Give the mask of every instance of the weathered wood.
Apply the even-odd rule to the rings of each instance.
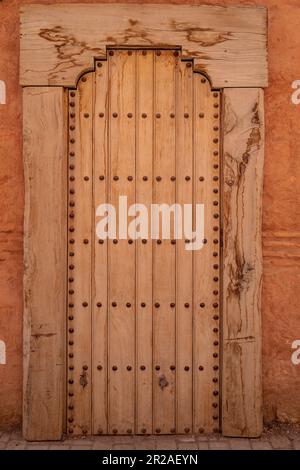
[[[62,88],[26,88],[23,95],[25,190],[25,212],[24,261],[25,265],[24,282],[24,401],[23,430],[25,438],[29,440],[53,440],[60,439],[63,431],[63,421],[65,406],[65,336],[67,239],[66,188],[66,137],[65,94]]]
[[[204,244],[201,250],[195,251],[194,257],[194,395],[196,399],[194,407],[194,432],[212,432],[219,428],[219,290],[220,285],[219,272],[220,261],[219,240],[220,233],[219,226],[220,213],[219,200],[219,145],[220,111],[220,92],[212,92],[209,82],[196,73],[194,81],[195,123],[195,202],[204,204]]]
[[[153,309],[152,286],[152,243],[149,239],[145,244],[140,238],[136,243],[136,348],[137,353],[136,386],[136,433],[153,433],[152,418],[153,412],[152,407],[153,403],[153,363],[152,359],[153,353]],[[146,205],[150,214],[153,194],[153,146],[154,128],[153,120],[154,60],[154,51],[148,51],[146,56],[138,50],[137,60],[136,133],[136,202]],[[148,227],[147,237],[149,237],[150,227]]]
[[[107,265],[107,261],[108,245],[107,241],[100,243],[95,231],[99,219],[96,215],[97,206],[107,203],[108,187],[108,123],[109,119],[108,114],[108,95],[109,91],[108,80],[108,65],[107,61],[102,61],[97,63],[95,75],[95,97],[94,120],[94,148],[93,181],[94,189],[93,193],[94,203],[94,219],[92,229],[93,236],[92,273],[92,383],[92,412],[93,434],[98,434],[107,433],[107,405],[108,401],[107,392],[107,379],[108,375],[107,366],[107,345],[108,341],[107,334],[108,311],[107,290],[108,286]]]
[[[92,279],[92,251],[91,246],[93,211],[93,116],[94,74],[90,73],[81,78],[76,91],[70,91],[69,108],[70,122],[69,139],[69,246],[68,275],[69,287],[68,310],[68,353],[75,357],[68,357],[68,393],[73,393],[72,397],[68,396],[68,431],[74,434],[91,433],[92,364],[91,359],[91,305],[92,297],[91,293]],[[70,243],[72,238],[76,243]],[[75,129],[71,130],[74,124]],[[70,206],[72,202],[75,206]]]
[[[158,433],[170,433],[172,428],[175,428],[175,385],[176,335],[175,309],[170,306],[176,301],[175,287],[176,282],[175,271],[175,246],[171,244],[169,239],[162,239],[162,231],[160,226],[160,244],[153,240],[153,300],[154,304],[153,343],[154,372],[153,383],[153,421],[154,431]],[[155,55],[155,70],[154,106],[155,120],[153,176],[154,194],[154,203],[174,205],[176,195],[175,186],[170,177],[175,174],[175,143],[176,137],[175,120],[169,116],[175,111],[175,58],[172,51],[162,51],[161,56]]]
[[[233,89],[224,91],[224,176],[223,180],[224,188],[223,202],[224,232],[223,331],[223,434],[234,436],[259,436],[262,430],[261,336],[261,320],[260,315],[262,268],[261,239],[261,219],[264,151],[264,126],[263,91],[259,89]]]
[[[176,241],[176,365],[177,369],[176,376],[176,405],[177,427],[176,432],[181,434],[192,432],[193,426],[193,314],[194,310],[193,299],[193,250],[186,250],[185,237]],[[194,124],[195,120],[194,109],[194,74],[191,62],[184,62],[179,59],[176,65],[176,204],[193,204],[193,192],[195,180],[194,167]]]
[[[21,58],[20,81],[21,85],[48,85],[75,86],[78,77],[84,69],[89,71],[94,65],[94,57],[105,58],[107,46],[182,47],[183,57],[195,57],[196,68],[209,76],[214,87],[244,87],[248,86],[267,87],[266,38],[266,9],[262,7],[241,7],[231,6],[225,7],[201,5],[136,5],[130,4],[72,5],[60,5],[26,5],[21,8]]]
[[[135,424],[135,288],[135,244],[128,244],[127,233],[123,235],[117,233],[116,238],[117,243],[110,239],[106,242],[108,246],[109,306],[108,369],[108,385],[109,389],[108,406],[108,427],[109,433],[133,433]],[[135,54],[129,55],[125,52],[115,51],[114,56],[109,56],[109,82],[110,86],[109,103],[109,170],[110,197],[109,202],[118,210],[120,196],[127,196],[128,207],[135,202],[135,101],[136,79]],[[119,216],[117,222],[117,231],[119,231]]]

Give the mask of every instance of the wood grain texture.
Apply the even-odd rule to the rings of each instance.
[[[53,440],[60,439],[63,431],[64,404],[65,396],[64,390],[65,378],[65,336],[67,239],[66,188],[66,145],[65,92],[60,88],[26,88],[23,95],[24,137],[24,158],[26,193],[25,208],[24,261],[25,266],[24,279],[24,401],[23,430],[25,438],[29,440]]]
[[[261,232],[261,219],[264,151],[264,120],[263,91],[259,89],[251,89],[235,90],[224,91],[224,183],[223,206],[224,233],[223,330],[223,434],[234,436],[259,436],[262,430],[262,394],[261,371],[261,321],[260,314],[262,271]]]
[[[72,5],[29,5],[21,7],[21,55],[20,84],[25,85],[48,85],[75,86],[78,76],[85,70],[91,70],[94,66],[94,58],[105,58],[107,46],[181,47],[183,56],[195,59],[196,69],[205,73],[211,80],[213,87],[267,87],[266,36],[266,9],[262,7],[225,7],[201,5],[136,5],[132,4]]]

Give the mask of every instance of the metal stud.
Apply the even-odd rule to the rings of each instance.
[[[71,101],[69,104],[70,107],[75,107],[75,102]]]
[[[188,113],[184,113],[184,118],[189,118],[189,114]]]
[[[206,83],[206,79],[204,78],[202,78],[201,81],[202,83]]]
[[[199,428],[199,430],[198,430],[200,434],[204,433],[204,428]]]
[[[213,319],[217,321],[218,319],[219,321],[219,316],[218,315],[214,315],[213,318]]]
[[[216,389],[213,393],[214,396],[218,396],[219,394],[219,393]]]
[[[199,181],[203,182],[205,179],[203,176],[200,176],[199,179]]]
[[[216,333],[218,333],[219,329],[218,331],[218,328],[213,328],[213,332]]]
[[[170,118],[175,118],[175,113],[170,113]]]
[[[173,308],[175,307],[175,303],[173,301],[171,304],[170,302],[170,307]]]
[[[184,304],[185,308],[189,308],[189,303],[186,303]]]
[[[118,244],[118,240],[116,239],[114,239],[113,242],[114,244]]]
[[[213,95],[216,99],[218,97],[218,93],[216,92],[214,92]]]
[[[216,358],[218,357],[218,354],[217,353],[213,353],[213,357]]]
[[[114,51],[110,50],[109,53],[110,56],[113,56],[114,55]]]
[[[118,367],[117,369],[117,366],[114,365],[112,368],[113,371],[117,371]]]
[[[129,364],[127,367],[128,372],[129,371],[133,370],[132,369],[132,368]]]
[[[146,368],[143,364],[141,367],[140,365],[140,370],[144,371]]]
[[[88,366],[86,365],[84,365],[83,368],[83,370],[88,370]]]
[[[161,51],[157,50],[159,51],[156,51],[156,55],[159,56],[161,55]]]
[[[171,428],[170,431],[173,435],[176,431],[176,429],[175,428]]]
[[[86,77],[82,77],[82,82],[86,82],[87,80],[87,78]]]
[[[113,178],[114,181],[118,181],[119,179],[119,178],[116,174]]]
[[[73,328],[69,328],[69,333],[74,333],[74,329]]]
[[[98,365],[97,368],[97,370],[102,370],[102,366],[100,365]]]
[[[159,239],[157,241],[158,246],[159,245],[163,242]]]
[[[142,428],[141,431],[142,434],[145,434],[147,432],[146,428]]]
[[[146,239],[142,239],[142,242],[143,244],[147,244],[147,240]]]
[[[219,117],[219,114],[215,113],[213,117],[216,119]]]
[[[88,176],[84,176],[84,179],[85,181],[89,181],[89,177]]]
[[[148,177],[147,176],[143,176],[143,181],[147,181],[148,179]]]
[[[87,118],[89,117],[89,113],[84,113],[84,117]]]
[[[204,113],[199,113],[199,117],[202,118],[204,118]]]
[[[156,118],[158,118],[158,120],[161,116],[161,114],[160,113],[156,113]]]
[[[218,102],[217,104],[216,102],[214,105],[214,108],[218,108],[219,106]]]
[[[176,244],[176,240],[174,239],[172,239],[171,242],[172,245],[175,245]]]
[[[115,112],[111,115],[115,118],[117,118],[118,117],[118,113]]]
[[[199,371],[203,371],[204,369],[204,367],[203,366],[199,366]]]
[[[218,341],[214,341],[213,345],[216,346],[220,345],[219,344],[219,342]]]
[[[130,308],[131,307],[131,303],[127,302],[126,305],[127,308]]]
[[[160,366],[158,365],[156,365],[155,368],[155,370],[159,371],[160,370]]]
[[[176,180],[176,176],[172,176],[171,175],[170,180],[174,182]]]
[[[128,242],[128,244],[133,244],[133,240],[131,239],[129,239]]]
[[[69,153],[70,157],[74,157],[75,156],[75,152],[73,151],[72,151]]]
[[[128,113],[127,116],[128,118],[132,118],[133,116],[133,114],[132,113]]]
[[[213,256],[216,257],[218,256],[218,253],[217,252],[213,252]]]
[[[159,434],[161,431],[161,429],[160,428],[156,428],[155,432]]]
[[[97,302],[96,306],[97,304],[97,307],[101,308],[99,307],[102,307],[102,303],[101,302]]]
[[[190,428],[186,427],[187,428],[184,428],[185,433],[189,433],[190,432]]]
[[[147,51],[145,50],[143,50],[142,53],[143,56],[146,56],[147,55]]]
[[[89,242],[89,240],[88,239],[84,239],[83,242],[84,244],[88,244]]]
[[[147,114],[146,113],[142,113],[142,115],[141,115],[143,119],[147,118]]]
[[[171,365],[170,367],[170,371],[171,369],[172,371],[176,369],[176,366],[175,365]]]
[[[155,308],[159,308],[160,306],[160,305],[157,301],[155,304]]]
[[[186,176],[185,179],[186,181],[190,181],[191,177],[190,176]]]
[[[129,57],[130,56],[132,56],[132,51],[130,49],[128,52]]]
[[[69,379],[68,382],[69,384],[73,384],[74,382],[74,380],[73,379]]]
[[[102,63],[101,62],[97,62],[97,65],[99,68],[102,67]]]
[[[213,153],[214,156],[218,156],[219,153],[216,149]]]
[[[104,242],[104,240],[103,239],[99,239],[98,242],[99,244],[103,244]]]
[[[200,307],[203,308],[205,307],[205,303],[200,303]]]
[[[116,302],[112,302],[112,307],[116,307],[117,305],[117,303]]]
[[[87,307],[88,305],[88,301],[87,303],[86,301],[82,303],[83,308],[84,307]]]
[[[142,302],[141,305],[142,308],[146,307],[146,303],[144,302]]]
[[[100,118],[103,118],[104,117],[104,113],[102,112],[100,112],[99,115]]]
[[[186,65],[187,68],[191,68],[192,67],[192,63],[191,62],[187,62]]]
[[[189,366],[185,366],[184,369],[185,371],[189,371],[190,367],[189,369]]]
[[[178,57],[179,56],[179,52],[177,51],[175,51],[174,54],[175,57]]]
[[[219,142],[218,138],[214,138],[213,141],[213,143],[218,143]]]

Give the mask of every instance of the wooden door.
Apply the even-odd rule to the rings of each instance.
[[[219,430],[219,283],[220,273],[219,124],[220,92],[212,90],[207,79],[193,69],[193,60],[182,60],[178,50],[130,50],[108,50],[107,60],[96,61],[94,72],[87,73],[80,78],[76,89],[69,90],[69,122],[68,221],[68,326],[67,429],[70,434],[154,434],[213,432]],[[100,217],[97,211],[100,204],[110,204],[118,209],[120,197],[127,198],[127,207],[135,203],[142,204],[151,212],[151,204],[191,205],[195,224],[195,204],[204,204],[204,235],[202,249],[188,250],[187,245],[193,241],[186,237],[178,238],[173,227],[169,238],[163,238],[161,233],[140,233],[138,226],[132,227],[128,236],[117,213],[115,238],[99,238],[95,229]]]

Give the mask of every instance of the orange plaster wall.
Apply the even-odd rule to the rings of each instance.
[[[266,91],[266,150],[263,207],[264,269],[262,317],[263,321],[263,362],[264,412],[266,421],[276,419],[300,422],[300,365],[293,365],[291,361],[291,343],[300,337],[300,114],[300,107],[291,103],[292,82],[300,78],[300,0],[218,1],[192,1],[178,0],[171,3],[211,4],[226,5],[242,4],[267,6],[269,18],[269,87]],[[67,2],[59,0],[0,0],[0,79],[7,83],[7,104],[0,106],[0,340],[5,341],[7,349],[7,365],[0,365],[0,427],[11,427],[21,423],[22,381],[22,287],[23,265],[22,261],[24,189],[22,157],[21,91],[18,82],[19,34],[19,8],[21,4],[39,3],[46,4]],[[101,3],[97,1],[80,0],[80,3]],[[68,3],[79,3],[75,0]]]

